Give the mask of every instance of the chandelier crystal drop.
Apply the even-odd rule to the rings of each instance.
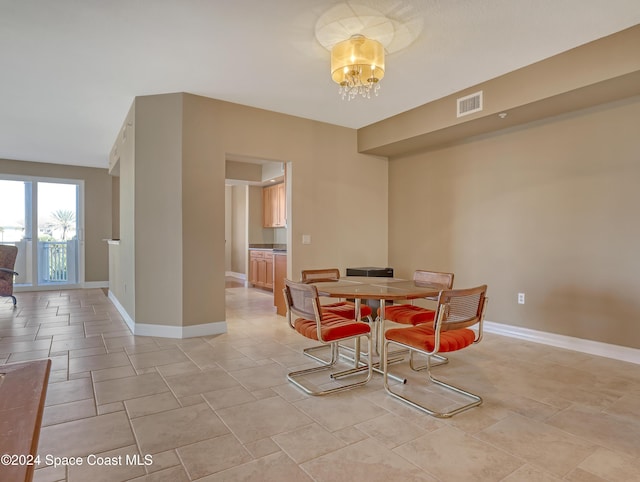
[[[332,79],[339,84],[339,93],[343,99],[351,100],[359,95],[366,98],[371,98],[372,91],[377,96],[380,89],[380,81],[384,75],[384,48],[380,42],[367,38],[362,35],[357,34],[344,41],[338,43],[331,49],[331,69]]]

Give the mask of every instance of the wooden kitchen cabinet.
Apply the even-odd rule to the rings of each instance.
[[[273,205],[272,199],[273,191],[272,186],[267,186],[263,188],[263,227],[273,227],[274,222],[273,217]]]
[[[275,223],[276,227],[286,227],[286,202],[285,183],[280,183],[275,186],[275,194],[276,200],[275,204],[274,209],[276,216]]]
[[[274,185],[263,187],[263,227],[286,227],[286,198],[285,183],[280,183]]]
[[[258,285],[258,266],[259,260],[262,260],[262,251],[249,251],[250,255],[249,278],[249,283],[254,286]]]
[[[283,293],[284,287],[284,281],[287,275],[287,257],[286,253],[274,253],[274,307],[275,305],[277,314],[284,316],[286,315],[286,304]]]
[[[249,257],[250,262],[249,267],[249,283],[256,287],[258,287],[273,290],[273,254],[271,251],[257,250],[249,250]]]
[[[264,259],[265,261],[265,282],[264,286],[265,288],[273,290],[274,284],[274,260],[273,253],[268,253],[268,256],[265,255]]]

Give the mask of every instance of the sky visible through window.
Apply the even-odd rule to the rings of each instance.
[[[13,242],[21,240],[24,236],[25,218],[25,181],[0,180],[0,224],[0,242]],[[38,190],[38,219],[39,235],[46,231],[58,239],[61,235],[60,230],[45,229],[56,223],[53,213],[61,211],[73,212],[73,220],[77,219],[76,212],[76,199],[77,185],[71,184],[37,182]],[[75,237],[75,225],[72,231],[66,233],[66,240]]]

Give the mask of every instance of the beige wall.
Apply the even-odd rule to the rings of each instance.
[[[247,219],[247,208],[248,186],[232,186],[232,238],[233,242],[232,247],[232,272],[248,274],[248,265],[247,238],[248,240],[247,228],[248,224]]]
[[[181,166],[182,152],[182,100],[179,95],[141,97],[136,99],[135,115],[136,121],[134,176],[135,216],[134,223],[135,237],[135,323],[166,325],[181,324],[184,295],[180,293],[184,274],[183,270],[184,226],[183,206],[184,200],[183,171]]]
[[[640,231],[636,206],[640,206],[640,169],[638,123],[640,116],[640,96],[466,140],[456,145],[390,160],[389,168],[389,262],[400,276],[409,276],[417,268],[455,271],[457,287],[487,283],[489,287],[488,320],[559,334],[636,348],[640,348],[640,331],[636,328],[640,314],[640,258],[637,247]],[[526,305],[517,305],[517,292],[526,293]]]
[[[111,197],[112,181],[106,169],[102,169],[54,164],[49,164],[0,159],[0,173],[23,176],[46,177],[62,179],[84,180],[85,204],[85,282],[107,282],[109,277],[108,250],[107,243],[103,240],[112,236],[111,213]]]
[[[120,242],[117,248],[111,250],[110,254],[117,254],[118,258],[115,266],[112,262],[112,268],[117,271],[119,283],[111,279],[109,289],[132,319],[135,317],[135,205],[135,136],[136,132],[135,119],[135,102],[123,122],[122,130],[128,131],[126,136],[119,134],[114,148],[119,154],[119,189],[120,199],[118,204],[120,224],[119,228]]]
[[[209,132],[215,132],[220,142],[218,149],[221,157],[226,152],[257,158],[290,160],[291,217],[288,221],[290,275],[298,279],[301,269],[334,265],[342,270],[349,266],[387,265],[387,159],[356,153],[357,136],[355,130],[220,101],[184,94],[190,100],[216,112],[220,120]],[[301,245],[302,234],[311,234],[312,245]]]
[[[130,285],[126,291],[123,306],[136,323],[161,325],[188,326],[220,322],[225,320],[224,278],[225,270],[225,166],[228,153],[243,157],[292,160],[292,168],[288,190],[290,207],[290,276],[298,278],[301,269],[323,266],[385,265],[387,260],[387,160],[356,153],[356,134],[354,130],[187,94],[138,97],[122,128],[133,122],[130,135],[118,137],[120,160],[121,279],[126,283],[135,282],[134,299]],[[311,235],[313,244],[302,246],[302,233]]]
[[[233,243],[232,224],[233,219],[232,200],[232,186],[225,186],[225,271],[232,271],[232,247]]]
[[[110,283],[110,289],[131,319],[138,323],[158,325],[180,325],[183,299],[180,292],[182,273],[182,200],[181,151],[182,105],[180,96],[150,96],[136,99],[123,123],[121,131],[126,131],[126,136],[119,134],[113,151],[119,154],[119,193],[120,243],[117,249],[118,257],[117,266],[112,266],[118,273],[120,283]]]
[[[119,176],[112,176],[112,204],[111,208],[112,218],[112,223],[111,234],[113,239],[119,239],[120,235],[120,180]]]
[[[244,162],[240,162],[227,160],[225,166],[225,179],[250,181],[255,182],[262,182],[262,167],[260,164],[256,164]]]
[[[640,25],[638,25],[495,78],[365,127],[358,130],[358,147],[360,152],[388,156],[404,155],[456,142],[462,139],[600,104],[626,98],[640,94],[640,56],[637,49],[640,44]],[[456,102],[459,97],[483,91],[483,110],[457,118]],[[503,112],[507,114],[504,119],[497,115]]]
[[[301,269],[323,266],[336,266],[340,268],[357,265],[387,264],[387,161],[356,152],[356,131],[340,127],[188,94],[171,94],[181,97],[183,102],[183,142],[182,157],[183,193],[183,267],[182,276],[184,303],[183,324],[188,325],[225,320],[224,281],[224,201],[225,161],[229,153],[244,157],[270,159],[286,159],[292,162],[291,182],[290,257],[290,276],[298,278]],[[300,241],[303,233],[312,235],[312,244],[303,246]]]

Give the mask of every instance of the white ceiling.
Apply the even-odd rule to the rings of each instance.
[[[316,22],[327,10],[342,0],[0,0],[0,158],[106,167],[109,152],[134,97],[158,93],[187,92],[354,128],[359,128],[574,47],[640,23],[640,0],[355,0],[393,16],[409,16],[422,27],[416,40],[409,46],[388,56],[380,96],[371,100],[341,101],[329,74],[329,54],[314,38]]]

